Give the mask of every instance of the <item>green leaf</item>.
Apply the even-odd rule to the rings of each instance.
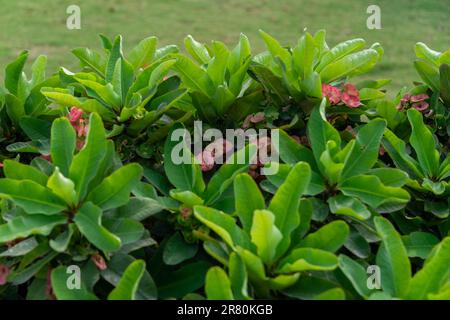
[[[213,267],[209,269],[209,270],[206,276],[205,286],[205,290],[208,300],[233,300],[233,296],[231,288],[231,284],[229,279],[227,275],[223,269],[219,267]]]
[[[313,71],[314,61],[316,57],[318,51],[315,45],[313,37],[310,33],[306,32],[300,39],[297,47],[294,49],[293,54],[294,64],[298,71],[297,73],[304,79],[308,77]]]
[[[232,184],[234,179],[236,175],[248,169],[251,161],[256,156],[257,150],[257,146],[254,144],[249,144],[248,146],[237,151],[232,155],[226,161],[213,176],[210,180],[204,194],[205,199],[207,204],[210,204],[217,200],[218,197]]]
[[[224,84],[225,77],[225,73],[227,69],[227,65],[230,53],[227,47],[221,42],[217,41],[213,41],[211,50],[212,50],[214,54],[212,59],[208,62],[207,71],[208,74],[211,79],[216,87]]]
[[[62,106],[67,107],[75,106],[78,107],[82,105],[82,103],[78,98],[73,96],[71,92],[69,90],[65,89],[46,87],[42,87],[41,90],[42,95],[43,95],[49,100]]]
[[[30,139],[34,141],[37,140],[45,140],[50,139],[51,129],[52,122],[47,121],[43,120],[29,116],[21,117],[19,124],[22,129]]]
[[[236,214],[239,218],[244,230],[249,233],[252,226],[253,220],[253,215],[255,210],[261,209],[265,209],[265,203],[264,198],[256,183],[253,178],[246,173],[241,173],[243,174],[238,174],[234,180],[234,191]]]
[[[174,189],[170,191],[170,196],[174,199],[178,201],[187,206],[192,207],[196,205],[201,205],[205,202],[202,198],[198,196],[194,193],[190,191],[178,191]]]
[[[139,283],[144,273],[146,264],[143,260],[135,260],[129,265],[123,274],[115,289],[114,288],[108,296],[108,300],[135,300],[135,296],[138,289]]]
[[[115,39],[112,47],[109,53],[109,57],[106,65],[105,76],[106,83],[111,82],[113,75],[115,66],[118,59],[123,58],[122,47],[122,36],[118,35]]]
[[[246,268],[244,262],[240,256],[237,253],[233,252],[230,255],[228,264],[229,272],[229,278],[231,283],[231,287],[233,295],[236,299],[242,300],[246,300],[250,299],[248,294],[247,287],[248,277]]]
[[[259,30],[259,32],[273,58],[279,57],[288,71],[289,70],[291,69],[291,61],[292,59],[290,54],[288,50],[280,45],[279,42],[268,34],[261,30]]]
[[[28,57],[28,52],[24,51],[12,62],[6,66],[5,71],[5,88],[13,95],[18,96],[21,84],[22,78],[22,73],[23,69]]]
[[[176,125],[169,133],[164,146],[164,168],[167,178],[175,187],[181,191],[203,192],[204,187],[204,183],[201,177],[201,171],[199,165],[194,162],[193,156],[190,150],[187,146],[189,133],[180,127]],[[183,130],[181,135],[174,135],[179,130]],[[176,139],[178,136],[178,142]]]
[[[0,180],[0,196],[12,199],[16,204],[24,209],[27,213],[34,214],[52,215],[63,211],[66,207],[65,202],[50,191],[50,190],[37,183],[30,180],[16,180],[5,178]]]
[[[199,261],[186,265],[179,269],[173,272],[171,272],[169,276],[161,280],[158,284],[158,299],[175,298],[182,298],[183,296],[196,290],[203,286],[206,274],[210,266],[211,265],[204,261]]]
[[[354,260],[343,254],[341,254],[338,259],[339,261],[339,267],[340,269],[352,284],[355,289],[358,293],[360,295],[364,298],[368,298],[372,291],[368,288],[367,283],[368,276],[364,267],[360,264]]]
[[[141,178],[143,170],[141,166],[135,162],[124,166],[114,172],[106,178],[88,195],[87,200],[92,202],[103,210],[107,210],[116,208],[126,204],[129,200],[131,190],[134,188]]]
[[[76,272],[72,273],[68,267],[64,266],[60,266],[53,270],[52,269],[51,278],[52,288],[55,295],[58,300],[99,300],[93,293],[88,291],[84,282],[80,280],[80,288],[75,287],[73,288],[68,286],[77,284],[73,280],[80,276],[82,280],[81,274]]]
[[[14,257],[21,256],[25,255],[30,252],[38,246],[38,243],[35,237],[32,237],[21,241],[16,244],[13,245],[7,249],[0,253],[0,257]],[[0,228],[1,230],[1,225]]]
[[[57,166],[54,172],[49,178],[47,183],[47,187],[52,190],[54,194],[58,196],[68,204],[66,205],[73,207],[76,203],[76,197],[75,186],[73,182],[69,179],[62,175]]]
[[[345,300],[345,293],[343,289],[339,288],[334,288],[323,292],[315,297],[314,300]]]
[[[141,221],[157,213],[163,211],[164,207],[161,203],[154,199],[138,196],[140,197],[136,197],[130,198],[129,202],[125,206],[118,208],[118,217],[125,217],[130,218],[137,221]]]
[[[273,214],[269,211],[265,210],[255,210],[253,217],[253,222],[250,233],[251,237],[251,241],[255,244],[257,251],[258,255],[262,260],[265,264],[270,265],[275,257],[276,251],[278,245],[282,239],[282,235],[275,225],[275,218]]]
[[[407,173],[412,177],[424,178],[423,174],[419,167],[419,163],[408,154],[406,150],[406,145],[404,141],[400,139],[390,130],[386,129],[384,135],[383,146],[397,167],[401,169]]]
[[[353,217],[359,220],[365,220],[371,217],[371,212],[367,208],[361,201],[356,198],[346,196],[342,194],[338,194],[337,196],[332,197],[328,199],[328,203],[330,207],[330,211],[335,214],[348,216]]]
[[[320,73],[322,81],[328,83],[342,78],[362,68],[373,65],[378,61],[379,56],[377,51],[373,49],[366,49],[346,56],[334,62],[327,65]]]
[[[43,173],[34,167],[22,164],[16,161],[10,160],[5,160],[3,163],[3,172],[6,178],[17,180],[30,180],[35,182],[43,186],[45,186],[47,182],[48,177]]]
[[[446,237],[434,248],[431,254],[426,260],[423,268],[416,273],[409,283],[409,288],[405,296],[406,299],[425,299],[427,295],[439,292],[439,289],[447,282],[450,275],[450,237]]]
[[[319,73],[326,66],[331,63],[348,55],[357,50],[361,49],[365,46],[366,42],[364,39],[359,38],[353,39],[345,41],[340,43],[324,54],[320,61],[319,65],[315,68]]]
[[[316,232],[308,234],[304,239],[300,241],[297,247],[304,247],[315,248],[331,252],[336,252],[345,242],[349,234],[349,228],[347,224],[343,221],[334,221],[327,224],[316,231]]]
[[[103,223],[105,227],[112,233],[120,238],[122,245],[126,245],[134,243],[142,238],[144,234],[145,230],[144,226],[139,222],[132,219],[124,218],[115,219],[113,218],[105,218]]]
[[[440,67],[440,95],[442,99],[447,105],[450,104],[450,66],[447,64],[442,64]],[[450,51],[448,51],[449,53],[449,57],[450,55]]]
[[[425,173],[431,178],[439,176],[439,153],[435,147],[435,141],[431,132],[424,124],[422,116],[420,112],[414,109],[410,109],[407,113],[412,129],[412,132],[410,138],[410,142],[412,146],[415,150],[420,164]]]
[[[245,265],[248,272],[249,279],[253,282],[260,283],[265,283],[268,279],[265,272],[265,267],[262,261],[257,255],[250,251],[237,246],[237,252],[243,261]]]
[[[280,158],[287,164],[295,165],[297,163],[301,161],[308,162],[314,170],[315,162],[314,157],[311,151],[296,141],[292,138],[283,130],[279,130],[279,146],[275,145],[279,154]]]
[[[402,207],[408,203],[410,199],[410,196],[408,192],[398,187],[391,187],[383,185],[378,177],[367,175],[357,175],[359,176],[354,176],[342,182],[339,187],[343,194],[350,197],[356,197],[373,208],[385,211],[391,211]]]
[[[54,120],[51,132],[51,153],[52,161],[61,171],[64,176],[68,176],[70,166],[72,162],[75,149],[76,145],[76,135],[75,131],[67,118],[61,118]]]
[[[145,68],[145,66],[149,65],[153,59],[155,53],[158,40],[157,38],[152,36],[144,39],[128,53],[128,60],[131,64],[135,70],[141,68]]]
[[[307,129],[308,133],[308,137],[311,145],[314,156],[321,172],[324,173],[324,168],[320,160],[321,156],[326,149],[327,142],[331,140],[335,142],[337,147],[341,145],[341,139],[339,133],[333,126],[324,119],[324,115],[321,114],[326,105],[326,99],[323,99],[320,106],[315,107],[311,114],[308,124]]]
[[[369,88],[363,88],[359,91],[360,95],[360,99],[361,101],[365,101],[379,99],[383,98],[385,95],[386,94],[382,91],[377,89]]]
[[[298,248],[300,249],[295,249],[286,257],[279,262],[278,273],[288,273],[305,271],[310,270],[321,270],[325,271],[330,270],[334,270],[338,265],[338,260],[336,256],[330,252],[318,249],[310,248]]]
[[[195,244],[188,244],[180,233],[176,232],[170,237],[165,245],[163,253],[163,260],[165,264],[170,265],[176,265],[195,256],[198,250],[198,246]]]
[[[364,173],[371,169],[377,160],[382,136],[386,125],[386,121],[381,119],[374,119],[368,124],[362,127],[358,132],[355,145],[347,156],[345,161],[343,170],[341,175],[341,179]]]
[[[437,67],[434,66],[427,62],[423,61],[414,61],[414,65],[418,73],[422,79],[427,85],[431,87],[434,92],[438,92],[440,87],[440,80],[439,73]]]
[[[102,121],[99,115],[92,113],[89,122],[89,129],[86,140],[86,143],[82,150],[75,156],[69,170],[69,177],[75,184],[75,188],[77,193],[78,201],[80,201],[84,198],[88,191],[88,187],[90,183],[95,177],[101,165],[102,160],[106,153],[106,143],[105,132]]]
[[[244,248],[249,248],[250,244],[247,234],[244,233],[243,230],[238,227],[235,220],[231,216],[224,213],[220,211],[215,209],[202,206],[195,206],[194,211],[195,217],[211,229],[223,239],[231,248],[235,248],[236,246],[240,246]]]
[[[214,95],[214,91],[215,91],[213,82],[205,70],[198,66],[188,58],[180,54],[175,55],[177,60],[173,67],[180,77],[185,85],[191,90],[200,92],[206,96],[210,98]]]
[[[382,244],[379,249],[377,254],[376,261],[377,265],[380,267],[382,275],[381,280],[381,284],[384,291],[396,297],[402,297],[406,292],[410,283],[411,277],[411,267],[407,252],[399,234],[388,220],[382,217],[375,217],[374,220],[376,230],[381,238]]]
[[[429,255],[433,248],[439,243],[439,239],[435,237],[432,233],[416,231],[417,232],[413,232],[406,236],[403,236],[402,239],[407,251],[409,257],[419,257],[425,260]]]
[[[384,167],[386,168],[378,168],[372,169],[367,173],[371,175],[377,176],[384,185],[388,186],[397,187],[401,187],[405,185],[408,180],[409,177],[407,173],[399,169]]]
[[[124,105],[125,103],[128,92],[133,83],[134,79],[134,75],[133,66],[126,60],[121,58],[117,60],[114,71],[112,81],[112,85],[115,91],[119,96],[121,101],[121,105]]]
[[[189,53],[198,63],[203,64],[207,64],[210,60],[211,58],[207,49],[204,45],[198,42],[190,35],[188,35],[184,40],[184,42],[186,49]]]
[[[95,51],[91,50],[87,48],[77,48],[72,50],[72,54],[74,54],[82,63],[84,65],[89,67],[98,74],[103,77],[105,76],[105,72],[104,71],[106,67],[106,63],[99,53]]]
[[[4,243],[10,241],[20,238],[25,238],[31,235],[39,235],[48,236],[55,226],[62,224],[66,222],[66,217],[59,215],[41,215],[36,214],[30,215],[21,216],[14,218],[7,223],[0,225],[0,243]]]
[[[23,104],[18,98],[13,95],[9,93],[5,95],[5,100],[6,110],[9,117],[12,121],[13,123],[17,125],[22,117],[25,116],[25,113]]]
[[[98,82],[95,80],[85,79],[78,76],[73,77],[81,84],[88,89],[88,94],[93,97],[98,97],[105,103],[117,109],[118,109],[121,104],[121,96],[115,91],[112,83],[103,84]],[[110,80],[113,81],[113,79]]]
[[[54,250],[58,252],[65,252],[70,243],[72,236],[76,229],[75,225],[73,224],[69,224],[67,230],[60,234],[54,239],[51,239],[49,242],[50,247]]]
[[[112,252],[117,250],[121,247],[121,242],[120,238],[113,234],[101,225],[102,210],[90,202],[87,202],[79,209],[74,218],[74,221],[82,234],[93,244],[100,249],[107,252]]]
[[[119,253],[114,255],[108,263],[108,268],[102,271],[101,272],[101,277],[115,287],[117,287],[125,271],[136,259],[129,255]],[[157,295],[157,289],[155,284],[151,276],[148,271],[144,269],[144,271],[139,283],[138,287],[134,295],[135,300],[152,300],[156,299]]]
[[[430,62],[437,66],[439,66],[439,58],[441,54],[440,52],[435,51],[431,49],[425,44],[421,42],[417,42],[415,46],[415,53],[417,58]]]
[[[283,238],[277,248],[276,257],[280,257],[288,248],[290,243],[290,236],[292,231],[299,225],[300,221],[298,210],[301,196],[305,191],[311,179],[311,171],[309,165],[303,162],[299,162],[292,169],[284,182],[277,191],[271,201],[268,209],[274,214],[276,227],[281,231]]]

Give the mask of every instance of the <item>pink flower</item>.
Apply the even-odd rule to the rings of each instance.
[[[196,155],[196,159],[200,162],[202,170],[204,172],[212,170],[216,162],[217,163],[224,163],[230,152],[233,148],[233,145],[228,141],[224,139],[219,139],[209,144],[200,154]]]
[[[5,285],[7,282],[7,277],[10,272],[10,270],[6,265],[2,264],[0,264],[0,285]]]
[[[339,103],[341,100],[341,93],[338,88],[335,87],[327,84],[322,84],[322,93],[323,97],[327,97],[330,102],[331,105],[335,105]]]
[[[421,112],[428,110],[429,106],[429,105],[425,100],[429,99],[429,96],[426,94],[420,94],[412,96],[411,94],[407,93],[401,99],[399,105],[396,106],[397,110],[403,110],[411,108],[415,108],[417,110]]]
[[[242,127],[245,129],[249,128],[251,123],[255,124],[261,122],[265,120],[265,114],[262,112],[257,112],[259,113],[248,115],[245,120]]]
[[[4,166],[2,162],[0,162],[0,168],[3,168]]]
[[[420,101],[420,102],[413,103],[412,106],[414,108],[421,112],[427,110],[429,106],[429,104],[428,103],[424,101]]]
[[[414,103],[419,102],[421,102],[430,98],[429,97],[427,94],[419,94],[417,95],[411,96],[410,98],[410,102]]]
[[[52,161],[51,156],[52,155],[46,154],[41,154],[43,155],[39,156],[45,160],[49,161],[50,162]]]
[[[361,104],[359,95],[359,91],[357,89],[353,84],[348,83],[343,85],[344,92],[342,95],[342,100],[344,104],[351,108],[356,108],[360,106]]]
[[[345,92],[352,96],[356,96],[359,97],[359,92],[356,87],[356,86],[350,83],[345,83],[343,87],[344,92]]]
[[[360,106],[361,105],[359,97],[351,95],[350,95],[347,93],[343,93],[342,96],[342,100],[344,103],[346,105],[351,108],[356,108]]]
[[[98,269],[102,271],[106,269],[107,269],[107,265],[104,259],[101,255],[97,253],[91,256],[91,259],[95,265],[96,265]]]
[[[78,122],[78,124],[74,124],[73,127],[75,128],[78,137],[83,137],[87,135],[87,127],[84,120],[82,119],[81,118]]]
[[[264,164],[268,162],[271,149],[271,141],[270,137],[264,136],[256,138],[250,140],[251,145],[252,144],[256,144],[257,146],[257,157],[256,164],[259,166],[264,166]],[[253,163],[255,163],[254,158],[252,162]]]
[[[69,117],[68,115],[69,120],[72,124],[76,123],[79,119],[80,120],[83,114],[83,111],[80,109],[76,107],[72,107],[70,110]]]
[[[190,217],[192,213],[192,209],[191,209],[187,207],[183,207],[183,209],[182,207],[180,211],[181,217],[185,220],[186,220]]]

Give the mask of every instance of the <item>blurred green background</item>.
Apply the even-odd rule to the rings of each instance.
[[[106,0],[0,0],[0,66],[1,70],[23,49],[29,50],[32,58],[42,53],[49,56],[49,71],[54,72],[60,64],[70,69],[77,69],[77,60],[71,56],[70,49],[80,46],[101,47],[96,34],[101,33],[111,36],[122,34],[125,39],[125,50],[143,38],[153,34],[159,37],[161,44],[177,44],[181,46],[186,35],[191,34],[199,41],[221,40],[228,44],[235,44],[241,31],[250,38],[254,53],[262,51],[264,47],[257,30],[262,29],[272,34],[284,44],[294,44],[304,28],[312,32],[322,28],[327,29],[327,39],[330,46],[349,38],[364,37],[368,43],[380,42],[385,49],[384,59],[371,74],[373,78],[393,78],[390,89],[396,90],[418,78],[413,68],[414,44],[418,41],[424,42],[434,49],[442,51],[450,47],[450,0],[312,0],[124,0],[120,1]],[[66,9],[71,3],[81,7],[81,30],[67,30],[66,25]],[[382,30],[367,30],[367,7],[372,4],[380,5]]]

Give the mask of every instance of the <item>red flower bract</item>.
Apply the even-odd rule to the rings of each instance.
[[[343,89],[344,87],[344,92],[342,95],[342,100],[348,107],[352,108],[356,108],[360,106],[361,104],[359,95],[359,91],[357,89],[353,84],[347,83],[348,84],[344,84]]]
[[[335,87],[327,84],[322,84],[322,93],[323,97],[327,97],[330,102],[331,105],[335,105],[339,103],[341,100],[341,93],[338,88]]]

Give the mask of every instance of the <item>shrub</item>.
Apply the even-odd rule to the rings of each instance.
[[[23,71],[28,55],[25,51],[6,67],[4,87],[0,91],[0,297],[11,299],[293,299],[450,299],[450,251],[450,92],[449,51],[437,52],[418,42],[414,64],[423,82],[403,89],[391,99],[382,88],[389,80],[366,80],[385,52],[377,42],[367,49],[364,39],[347,40],[330,49],[325,40],[325,31],[303,34],[295,47],[285,47],[267,33],[260,31],[268,51],[252,56],[249,40],[242,34],[233,50],[217,40],[205,45],[188,36],[185,40],[186,55],[171,45],[157,49],[156,37],[145,38],[125,56],[120,35],[113,40],[101,35],[103,52],[80,47],[71,52],[81,61],[81,69],[73,73],[62,66],[53,76],[45,77],[46,58],[40,55],[33,64],[30,80]],[[223,134],[228,128],[245,135],[244,128],[254,131],[241,147],[226,139],[196,140],[197,121],[202,121],[200,126]],[[255,129],[268,129],[278,134],[268,137]],[[183,129],[181,143],[172,137]],[[185,162],[174,161],[181,151]],[[184,137],[194,134],[194,141]]]

